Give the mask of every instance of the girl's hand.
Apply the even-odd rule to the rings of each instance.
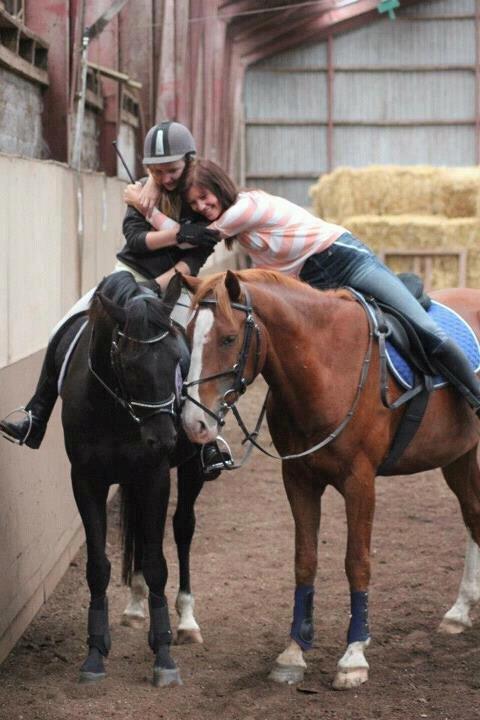
[[[137,182],[138,183],[127,185],[124,191],[123,199],[125,203],[129,205],[134,207],[142,213],[139,203],[139,198],[142,187],[141,183]]]
[[[147,218],[151,214],[154,208],[158,206],[161,193],[161,190],[153,179],[150,174],[147,181],[141,190],[138,201],[139,205],[139,209]]]

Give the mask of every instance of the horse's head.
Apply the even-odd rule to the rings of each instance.
[[[228,408],[234,403],[260,370],[260,358],[261,354],[259,330],[253,314],[248,292],[232,271],[209,277],[204,281],[188,279],[187,284],[197,291],[193,301],[195,313],[187,328],[192,353],[189,373],[184,388],[185,405],[182,414],[182,421],[187,434],[192,441],[203,444],[214,440]]]
[[[137,285],[129,273],[117,273],[99,286],[97,297],[110,323],[110,360],[116,387],[109,387],[98,374],[94,373],[103,385],[128,412],[139,428],[141,437],[147,448],[153,453],[170,453],[176,444],[181,382],[180,359],[180,348],[178,334],[170,319],[170,314],[179,296],[181,289],[181,277],[176,275],[171,281],[163,298],[159,298],[151,289]],[[133,293],[118,293],[118,283],[125,282],[133,288]]]

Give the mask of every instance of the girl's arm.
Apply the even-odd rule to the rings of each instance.
[[[154,208],[152,213],[146,219],[155,229],[147,233],[146,238],[146,245],[148,249],[155,250],[164,247],[172,246],[177,244],[176,236],[181,225],[160,211]]]
[[[142,187],[138,197],[139,210],[148,217],[156,206],[158,206],[161,194],[160,188],[149,173],[146,183]]]
[[[128,185],[124,191],[124,201],[144,217],[149,226],[153,226],[154,230],[148,231],[142,234],[142,250],[156,250],[162,248],[176,245],[176,236],[180,225],[166,216],[154,207],[152,212],[147,214],[142,208],[140,197],[143,186],[138,181],[137,183]],[[124,221],[124,233],[128,243],[129,239]]]
[[[185,261],[178,261],[174,267],[154,279],[160,287],[162,291],[165,291],[171,278],[175,275],[176,271],[186,275],[192,274],[188,265]]]

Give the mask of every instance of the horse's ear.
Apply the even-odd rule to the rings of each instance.
[[[101,292],[97,292],[97,296],[101,302],[105,310],[110,317],[117,322],[119,326],[123,327],[126,321],[126,313],[124,309],[113,302],[106,296]]]
[[[182,276],[183,285],[188,289],[194,293],[195,293],[202,281],[199,277],[184,275],[182,273],[181,278]]]
[[[163,304],[168,310],[170,315],[180,296],[182,287],[182,277],[180,273],[175,273],[169,282],[165,292],[162,298]]]
[[[236,275],[231,271],[227,270],[225,278],[225,285],[229,295],[231,302],[238,302],[240,298],[241,294],[241,289],[239,281]]]

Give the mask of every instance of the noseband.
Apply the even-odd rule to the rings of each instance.
[[[245,328],[242,345],[236,362],[230,369],[196,380],[184,383],[182,391],[182,401],[188,400],[202,409],[205,413],[209,415],[221,426],[225,425],[225,415],[235,402],[234,396],[243,394],[249,385],[257,375],[260,353],[260,331],[253,314],[253,309],[248,290],[244,287],[245,304],[237,303],[231,303],[231,308],[244,312],[246,316],[244,323]],[[188,392],[189,388],[223,377],[233,376],[232,385],[225,392],[217,414],[195,399]],[[245,370],[254,336],[256,341],[254,373],[249,383],[245,377]],[[209,298],[200,301],[198,305],[217,305],[217,300]],[[228,397],[234,397],[229,403]]]
[[[107,392],[123,407],[127,410],[134,421],[140,426],[156,414],[167,414],[175,418],[177,417],[176,407],[176,396],[173,392],[167,399],[156,402],[133,400],[128,392],[119,346],[119,340],[123,338],[128,341],[142,345],[151,345],[163,341],[170,333],[169,329],[149,339],[133,338],[120,331],[117,324],[113,332],[110,353],[110,365],[119,385],[119,393],[115,392],[98,374],[93,367],[91,351],[94,333],[92,328],[88,358],[88,366],[90,371]],[[140,417],[135,410],[137,407],[146,410]]]

